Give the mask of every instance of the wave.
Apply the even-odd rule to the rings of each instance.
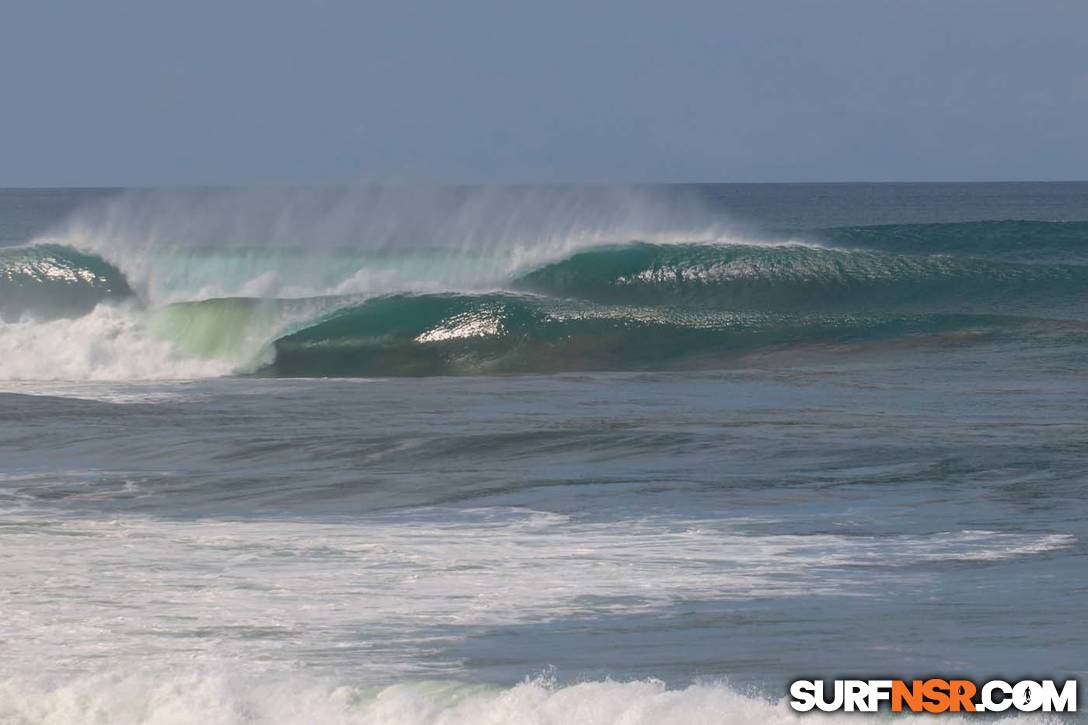
[[[1088,221],[1065,221],[1057,222],[1022,220],[992,220],[971,222],[876,225],[832,228],[815,231],[808,236],[830,245],[842,247],[857,247],[887,251],[903,254],[955,254],[1030,263],[1088,263]]]
[[[188,301],[233,297],[266,299],[378,295],[394,293],[508,288],[516,291],[609,304],[691,306],[758,312],[878,311],[1024,313],[1041,303],[1051,315],[1064,305],[1074,317],[1080,317],[1083,297],[1088,291],[1088,265],[1014,263],[948,255],[911,255],[799,245],[707,244],[635,242],[589,248],[520,273],[527,265],[512,255],[474,254],[432,249],[372,252],[330,249],[315,255],[303,249],[172,250],[153,260],[170,278],[171,294],[139,294],[117,265],[95,254],[49,245],[3,250],[0,255],[0,311],[7,320],[29,312],[48,317],[82,315],[101,302],[138,297],[158,307],[180,295]]]
[[[28,314],[49,318],[74,316],[87,313],[99,303],[108,299],[120,300],[133,295],[127,280],[116,266],[98,256],[58,245],[41,245],[0,250],[0,320],[15,320]]]
[[[1000,328],[1017,321],[999,317],[955,315],[864,316],[850,315],[790,316],[679,308],[604,305],[510,293],[475,294],[392,295],[337,309],[274,341],[272,362],[261,370],[266,374],[293,376],[404,376],[612,370],[643,370],[708,366],[760,350],[820,344],[868,342],[911,335]]]
[[[823,235],[850,248],[793,242],[742,243],[646,242],[545,245],[543,249],[408,246],[404,248],[152,247],[117,257],[49,244],[0,250],[0,379],[59,378],[121,379],[240,373],[297,376],[399,376],[714,367],[760,352],[810,346],[854,346],[924,336],[986,337],[998,331],[1024,330],[1041,321],[1076,325],[1085,322],[1088,264],[1075,264],[1088,223],[982,222],[963,225],[913,225],[843,228]],[[1065,261],[1015,261],[1023,235],[1034,235]]]
[[[134,255],[128,254],[119,264],[141,297],[156,304],[226,297],[298,298],[344,294],[379,294],[401,291],[432,291],[473,288],[502,284],[523,261],[524,255],[514,250],[496,251],[414,247],[394,250],[361,248],[251,247],[177,247],[151,248]]]
[[[521,276],[514,284],[517,288],[549,295],[567,296],[604,303],[701,305],[733,310],[776,312],[838,311],[863,313],[881,311],[1024,313],[1041,304],[1051,314],[1057,304],[1068,304],[1070,315],[1078,311],[1088,290],[1088,266],[1021,264],[945,255],[916,256],[793,245],[783,246],[660,244],[637,243],[586,250]]]
[[[814,716],[794,713],[784,700],[773,700],[720,683],[695,684],[682,689],[670,689],[659,680],[626,681],[589,681],[561,686],[541,677],[510,687],[458,682],[424,681],[369,687],[272,676],[255,681],[214,671],[158,676],[132,674],[85,677],[50,687],[15,679],[0,682],[0,720],[7,722],[109,722],[123,725],[150,722],[166,724],[199,722],[226,725],[237,723],[313,723],[432,725],[534,723],[541,725],[686,725],[690,723],[782,725],[811,721]],[[821,715],[814,719],[825,724],[887,722],[887,712],[875,715],[851,713]],[[1015,715],[1002,721],[1013,723],[1053,722],[1053,718],[1037,715]],[[965,723],[970,716],[940,716],[941,723]]]
[[[321,297],[292,299],[226,298],[171,304],[154,310],[147,315],[147,327],[157,338],[168,341],[181,353],[197,359],[229,361],[238,371],[251,371],[272,361],[272,341],[286,331],[321,318],[325,312],[347,305],[357,297],[345,296],[325,296]]]
[[[294,297],[341,293],[381,293],[479,288],[502,283],[516,268],[561,257],[576,248],[633,239],[660,241],[731,238],[724,220],[692,191],[675,190],[665,196],[637,187],[462,187],[367,185],[341,188],[132,189],[83,208],[38,239],[93,252],[117,264],[143,299],[158,304],[229,296]]]
[[[229,360],[198,358],[187,355],[170,340],[156,335],[148,328],[146,316],[139,307],[131,304],[101,304],[84,316],[43,321],[25,318],[14,322],[0,321],[0,381],[31,380],[37,381],[84,380],[175,380],[227,375],[236,369]]]

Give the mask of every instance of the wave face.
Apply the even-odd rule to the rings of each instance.
[[[1009,323],[1004,318],[955,315],[807,316],[801,317],[668,307],[598,305],[569,300],[507,294],[455,295],[388,296],[341,308],[274,342],[273,361],[263,369],[264,373],[289,376],[405,376],[577,371],[582,370],[646,370],[712,366],[759,350],[781,349],[803,344],[871,342],[913,334],[934,334],[965,329],[987,330]]]
[[[907,309],[917,311],[1023,312],[1035,304],[1076,303],[1088,290],[1088,267],[1073,265],[1029,265],[943,255],[921,256],[800,246],[704,245],[661,245],[637,243],[632,245],[587,250],[519,277],[517,287],[536,292],[611,303],[699,305],[735,310],[796,312],[835,311],[859,313]]]
[[[390,201],[373,191],[340,207],[326,201],[230,198],[197,194],[178,198],[141,194],[77,220],[42,243],[0,251],[0,348],[7,351],[0,378],[135,377],[236,373],[293,376],[404,376],[715,367],[761,352],[806,347],[843,348],[914,339],[988,339],[994,334],[1025,335],[1051,324],[1079,331],[1088,294],[1088,222],[1007,221],[846,227],[774,236],[738,235],[672,199],[668,214],[635,196],[588,205],[567,193],[538,199],[527,193],[461,192]],[[236,205],[271,214],[271,202],[286,202],[295,214],[254,225],[240,221]],[[65,350],[67,363],[57,360],[50,350]],[[213,221],[193,227],[192,218]]]
[[[0,250],[0,320],[15,320],[27,315],[45,318],[70,317],[88,313],[99,303],[108,300],[120,300],[131,296],[132,292],[125,277],[117,267],[96,255],[57,245],[42,245]]]

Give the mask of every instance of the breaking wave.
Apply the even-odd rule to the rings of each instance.
[[[120,300],[131,296],[132,292],[125,277],[117,267],[98,256],[62,246],[46,245],[0,249],[0,320],[16,320],[25,315],[53,317],[75,316],[87,313],[99,303],[109,299]]]
[[[205,233],[194,246],[163,238],[159,227],[135,225],[156,243],[132,244],[133,229],[108,224],[42,243],[0,251],[0,379],[134,379],[236,374],[300,376],[398,376],[715,367],[754,353],[804,346],[850,346],[917,337],[1012,334],[1050,324],[1084,327],[1084,301],[1088,292],[1088,223],[1010,222],[899,225],[818,230],[762,241],[733,239],[711,225],[695,225],[688,235],[660,226],[641,236],[632,227],[566,223],[517,234],[518,217],[507,215],[489,243],[473,237],[463,209],[451,222],[455,242],[442,245],[437,224],[415,228],[418,243],[406,243],[390,224],[381,243],[348,245],[344,234],[314,246],[276,244],[210,244]],[[129,240],[111,247],[105,240],[111,232]]]
[[[0,721],[17,723],[46,722],[109,722],[121,725],[150,722],[166,724],[203,723],[214,725],[317,722],[368,725],[425,723],[433,725],[532,723],[539,725],[602,725],[621,722],[631,725],[686,725],[690,723],[719,723],[771,725],[811,721],[812,716],[798,715],[783,700],[775,701],[719,683],[698,684],[682,689],[669,689],[659,681],[595,681],[559,686],[542,677],[507,689],[493,685],[452,682],[416,682],[369,688],[273,677],[253,683],[223,673],[194,673],[167,677],[105,675],[75,680],[55,689],[18,681],[0,682]],[[851,723],[886,722],[887,714],[872,716],[850,713],[816,717],[822,723]],[[1004,719],[1010,723],[1047,722],[1046,717],[1022,716]],[[968,717],[933,717],[934,722],[963,723]]]
[[[482,295],[450,295],[386,296],[335,310],[295,332],[276,338],[265,373],[289,376],[411,376],[532,372],[539,373],[585,370],[645,370],[711,366],[752,352],[805,344],[867,342],[913,334],[932,334],[967,329],[986,330],[1013,322],[1004,318],[960,315],[790,316],[668,307],[599,305],[564,299],[497,293]]]

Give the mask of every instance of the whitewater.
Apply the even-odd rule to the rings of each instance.
[[[1088,225],[1066,222],[994,222],[812,230],[791,236],[736,232],[690,199],[657,199],[644,191],[583,191],[594,203],[578,199],[577,190],[371,190],[320,202],[300,191],[279,200],[282,218],[266,219],[271,192],[128,192],[68,222],[43,237],[1,252],[4,379],[180,379],[237,373],[307,376],[431,375],[717,366],[762,349],[1003,327],[1020,320],[1080,321],[1088,274],[1079,245],[1059,243],[1088,236]],[[936,237],[960,243],[974,231],[974,248],[955,254],[916,249]],[[1019,233],[1059,248],[1023,260]],[[894,251],[885,248],[888,240],[904,239]]]
[[[579,723],[802,722],[783,699],[790,679],[849,675],[1084,678],[1085,496],[1088,315],[1088,188],[1083,184],[926,184],[42,190],[0,190],[0,723],[242,723]]]

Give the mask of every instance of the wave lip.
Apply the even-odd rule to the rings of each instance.
[[[1030,265],[951,256],[918,256],[795,245],[776,246],[636,244],[589,249],[521,275],[514,284],[517,289],[612,304],[670,304],[711,306],[725,309],[768,312],[835,311],[865,313],[880,311],[1015,313],[1044,302],[1050,312],[1054,303],[1077,303],[1088,291],[1088,267],[1073,265]]]
[[[38,245],[0,250],[0,320],[16,320],[27,314],[40,318],[73,317],[89,312],[99,303],[108,300],[121,300],[132,296],[133,292],[124,276],[118,268],[100,257],[57,245]]]

